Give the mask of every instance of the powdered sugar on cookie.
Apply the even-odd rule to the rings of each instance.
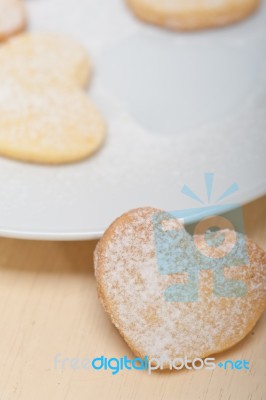
[[[181,273],[164,275],[159,272],[153,228],[152,217],[158,210],[147,208],[134,210],[125,214],[114,222],[106,232],[98,245],[95,254],[95,271],[98,284],[99,295],[106,310],[110,315],[112,320],[133,351],[140,356],[174,358],[188,356],[189,358],[202,357],[222,351],[232,346],[244,337],[253,327],[264,309],[266,300],[266,255],[256,244],[248,239],[247,245],[251,265],[225,269],[224,273],[227,278],[239,279],[247,285],[247,296],[233,298],[217,297],[213,292],[213,271],[203,269],[199,271],[198,301],[192,302],[173,302],[165,301],[164,292],[170,285],[187,283],[187,273]]]
[[[10,40],[0,48],[0,62],[1,70],[8,74],[11,74],[19,83],[30,87],[60,84],[72,84],[76,86],[83,87],[88,83],[91,71],[90,61],[86,49],[71,39],[57,34],[47,33],[35,33],[33,34],[22,34]]]
[[[126,0],[135,13],[142,19],[148,22],[160,25],[166,28],[173,29],[189,30],[213,27],[226,25],[233,22],[238,21],[248,16],[258,7],[260,0],[200,0],[150,0]]]
[[[0,0],[0,41],[6,39],[16,33],[20,32],[24,29],[26,24],[26,20],[24,6],[21,0]]]
[[[1,83],[0,102],[0,154],[21,160],[48,163],[61,163],[79,160],[89,155],[97,150],[103,142],[105,134],[105,124],[99,112],[83,92],[78,89],[63,87],[55,87],[38,88],[29,90],[8,78]]]

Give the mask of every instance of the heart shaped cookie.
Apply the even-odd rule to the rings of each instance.
[[[200,29],[226,25],[243,19],[252,13],[258,7],[260,0],[222,0],[218,1],[208,0],[149,0],[126,0],[137,16],[145,21],[162,26],[166,28],[174,29],[189,30]]]
[[[23,34],[11,40],[0,49],[0,154],[9,157],[20,160],[41,163],[55,164],[78,161],[94,153],[103,143],[105,135],[105,124],[99,112],[86,96],[82,89],[87,83],[90,73],[90,63],[85,49],[71,40],[54,34]]]
[[[217,233],[209,233],[208,241],[202,234],[191,237],[177,219],[167,213],[151,208],[142,208],[130,211],[114,221],[100,240],[95,251],[95,271],[99,296],[104,308],[110,316],[112,321],[135,354],[141,357],[172,359],[179,357],[192,359],[217,353],[229,348],[245,337],[254,326],[264,310],[266,302],[266,253],[253,242],[242,235],[227,229],[221,231],[224,241],[219,244]]]
[[[25,29],[26,23],[26,15],[24,5],[21,0],[0,0],[0,41],[8,39],[11,36]]]
[[[21,84],[31,87],[64,84],[68,84],[72,83],[74,86],[83,87],[87,85],[91,72],[90,61],[86,49],[78,43],[71,39],[57,34],[47,33],[24,33],[13,38],[3,45],[0,49],[0,70],[13,77]]]
[[[72,86],[45,87],[27,88],[8,78],[2,81],[0,76],[1,87],[0,96],[0,154],[6,156],[20,160],[43,163],[56,164],[77,161],[95,152],[103,143],[105,135],[105,123],[100,113],[81,90]]]

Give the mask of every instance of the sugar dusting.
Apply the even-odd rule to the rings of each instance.
[[[111,315],[113,321],[131,347],[139,354],[144,355],[171,358],[187,356],[192,358],[216,353],[234,344],[243,338],[253,326],[259,317],[265,306],[266,298],[266,255],[256,244],[248,240],[248,250],[252,266],[235,267],[225,269],[225,277],[230,278],[238,278],[246,283],[248,290],[247,296],[238,298],[227,298],[215,297],[212,292],[212,275],[210,271],[200,270],[199,289],[199,301],[194,303],[166,302],[163,295],[165,289],[170,285],[178,282],[178,274],[168,275],[163,275],[158,272],[151,219],[154,209],[145,208],[132,211],[119,219],[108,229],[97,248],[95,258],[95,270],[99,288],[99,293],[106,309]],[[186,276],[181,276],[182,283],[186,282]]]
[[[87,50],[71,39],[62,35],[50,33],[26,33],[18,36],[10,40],[0,48],[0,61],[1,71],[10,74],[17,79],[19,83],[32,87],[39,85],[44,86],[48,84],[69,83],[73,83],[82,87],[88,82],[91,68]]]
[[[105,130],[105,125],[100,113],[78,86],[83,87],[87,82],[90,71],[90,65],[86,50],[81,46],[69,39],[59,35],[49,34],[23,34],[11,40],[0,48],[0,82],[1,86],[0,97],[0,154],[28,161],[55,163],[74,161],[89,155],[97,149],[103,141]]]
[[[95,150],[102,142],[105,130],[105,125],[100,114],[84,93],[72,87],[49,87],[30,90],[17,84],[12,78],[0,75],[1,88],[0,97],[0,153],[11,156],[14,154],[17,158],[57,162],[70,160],[84,156]]]
[[[1,0],[0,3],[0,39],[4,38],[12,33],[12,32],[16,32],[21,29],[24,25],[24,8],[22,2],[19,0]]]

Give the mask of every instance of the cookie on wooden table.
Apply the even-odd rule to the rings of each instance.
[[[202,235],[191,237],[179,222],[168,214],[156,209],[146,207],[129,211],[114,221],[101,238],[95,251],[95,272],[100,300],[112,321],[132,350],[138,357],[160,358],[167,360],[187,357],[188,359],[201,358],[224,351],[243,339],[252,329],[265,309],[266,299],[266,253],[252,241],[238,233],[239,244],[234,249],[235,237],[234,230],[224,230],[225,243],[217,247],[209,246]],[[232,264],[222,269],[219,261],[223,255],[223,250],[230,251],[234,248]],[[193,265],[190,259],[194,242],[198,249]],[[200,255],[206,262],[200,269]],[[169,369],[169,363],[165,362],[164,367]],[[208,249],[208,257],[204,258],[206,253]],[[248,258],[243,257],[247,251]],[[209,259],[211,264],[207,266]]]

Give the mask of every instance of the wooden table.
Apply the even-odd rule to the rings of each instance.
[[[265,372],[266,344],[265,337],[266,321],[265,314],[250,335],[233,348],[217,358],[222,361],[228,358],[237,359],[247,359],[251,366],[251,371],[227,371],[217,368],[212,371],[187,371],[155,373],[149,376],[146,371],[125,371],[113,376],[110,371],[99,371],[79,369],[75,370],[67,365],[64,370],[55,367],[54,362],[56,354],[61,353],[61,357],[91,358],[102,355],[119,358],[125,356],[134,357],[104,312],[97,298],[92,255],[97,241],[75,242],[54,242],[26,241],[1,238],[0,244],[0,400],[80,400],[101,399],[190,400],[231,400],[266,399]],[[246,233],[266,250],[266,198],[262,198],[244,207],[244,214]]]

